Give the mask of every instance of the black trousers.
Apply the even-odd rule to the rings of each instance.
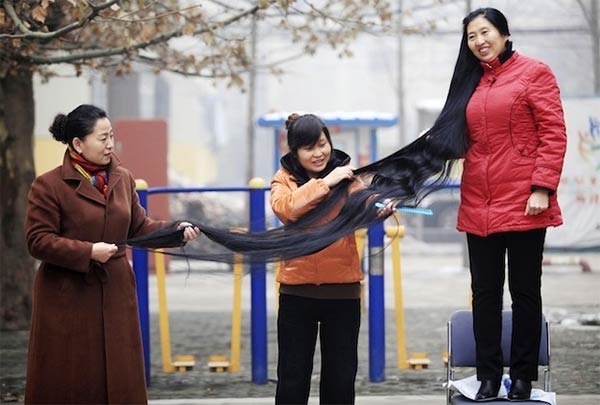
[[[546,228],[519,232],[504,232],[482,237],[467,233],[473,298],[473,325],[476,344],[476,354],[477,376],[479,380],[500,379],[503,372],[503,364],[501,346],[503,291],[505,276],[505,256],[508,252],[508,274],[509,288],[512,300],[513,325],[511,343],[510,379],[537,380],[542,311],[541,290],[541,271],[543,250]]]
[[[355,381],[357,369],[357,349],[360,324],[360,299],[318,299],[282,294],[279,298],[278,327],[278,362],[277,371],[278,379],[275,404],[279,405],[300,404],[307,404],[309,396],[314,354],[317,334],[320,334],[321,359],[320,404],[355,404]]]

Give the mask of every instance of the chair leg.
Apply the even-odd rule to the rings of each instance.
[[[450,389],[449,384],[451,380],[452,382],[454,375],[453,370],[451,370],[451,369],[448,362],[447,369],[447,373],[446,390],[445,388],[446,394],[446,404],[449,405],[451,404],[451,399],[453,392],[454,391]],[[450,361],[450,358],[447,360]]]
[[[551,373],[550,369],[546,368],[544,371],[544,391],[549,392],[551,392],[552,387],[551,386]]]
[[[447,322],[447,349],[448,355],[446,367],[447,374],[446,389],[446,404],[451,405],[451,398],[453,391],[449,388],[449,384],[452,379],[454,374],[451,368],[452,352],[452,347],[451,334],[452,326],[451,322]]]

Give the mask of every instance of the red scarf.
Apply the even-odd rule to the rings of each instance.
[[[71,162],[76,170],[81,173],[83,177],[90,181],[94,187],[98,189],[103,195],[105,199],[108,197],[108,176],[107,169],[108,165],[100,166],[90,162],[81,155],[71,148],[69,148],[69,151]]]

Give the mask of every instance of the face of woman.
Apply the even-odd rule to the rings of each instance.
[[[504,51],[506,40],[510,37],[503,35],[501,35],[497,28],[488,20],[484,16],[480,15],[471,21],[467,26],[467,38],[468,46],[471,51],[480,61],[487,62],[493,61],[498,55]]]
[[[91,163],[102,166],[110,163],[114,146],[114,135],[110,121],[106,118],[102,118],[97,120],[96,124],[92,132],[82,139],[78,138],[74,138],[73,143],[75,150]]]
[[[320,137],[314,145],[300,147],[297,151],[297,157],[301,165],[306,171],[310,177],[316,177],[320,172],[324,170],[330,158],[332,149],[331,145],[322,131]]]

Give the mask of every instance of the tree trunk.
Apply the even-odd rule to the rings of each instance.
[[[0,330],[17,330],[28,329],[32,302],[31,294],[34,269],[34,261],[27,251],[24,235],[24,223],[27,193],[35,175],[33,156],[33,143],[34,109],[32,72],[25,71],[17,74],[0,78]]]

